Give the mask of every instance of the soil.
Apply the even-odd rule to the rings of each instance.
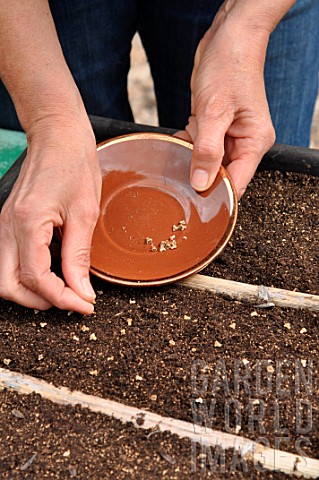
[[[77,390],[107,398],[191,422],[203,404],[208,410],[216,404],[209,427],[227,430],[228,422],[224,409],[230,407],[229,430],[256,439],[264,436],[273,447],[279,436],[288,438],[280,448],[296,451],[295,442],[299,436],[296,425],[296,399],[306,401],[313,407],[310,429],[306,436],[310,443],[305,449],[309,455],[318,456],[319,446],[318,432],[319,424],[318,346],[319,336],[317,317],[314,313],[281,309],[259,310],[213,297],[207,292],[191,291],[181,287],[147,290],[135,290],[112,287],[96,282],[99,293],[94,316],[89,318],[54,310],[34,314],[21,307],[11,305],[5,313],[5,301],[2,302],[0,345],[2,366]],[[309,380],[309,369],[313,372],[312,391],[306,388],[306,381],[302,378],[300,392],[297,390],[296,370],[300,361],[308,368],[301,369]],[[255,399],[266,409],[257,425],[251,424],[252,407],[257,415],[260,407],[253,407]],[[237,376],[250,375],[246,383],[235,384],[236,370]],[[235,419],[236,402],[241,412],[241,419]],[[221,368],[228,383],[217,386],[221,381]],[[265,393],[268,372],[273,381]],[[200,392],[205,377],[209,387]],[[206,421],[204,409],[198,423]],[[276,425],[276,412],[280,418]],[[203,362],[203,371],[199,362]]]
[[[94,316],[86,317],[53,309],[47,312],[35,312],[2,300],[0,304],[0,366],[75,389],[184,420],[239,434],[284,450],[319,458],[319,363],[318,354],[319,336],[318,313],[275,308],[260,309],[215,297],[208,292],[194,291],[175,286],[153,289],[133,289],[116,287],[94,279],[93,284],[98,293]],[[318,293],[318,179],[299,175],[263,172],[257,175],[241,204],[239,220],[232,243],[216,263],[209,267],[205,272],[229,278]],[[123,429],[123,435],[137,445],[135,454],[149,465],[155,453],[138,440],[146,433]],[[3,447],[20,452],[17,465],[27,461],[34,453],[21,449],[17,435],[8,438]],[[88,435],[83,433],[83,466],[94,463],[88,441]],[[91,432],[92,416],[82,414],[83,430]],[[42,403],[38,398],[39,406],[55,417],[57,406]],[[184,448],[176,439],[168,436],[167,440],[174,449]],[[11,409],[19,399],[8,394],[6,401]],[[119,464],[119,478],[126,478],[120,460],[112,459]],[[109,419],[103,417],[106,432],[112,427]],[[95,478],[95,464],[87,478]],[[190,478],[181,469],[180,478]],[[55,451],[53,439],[49,455]],[[59,433],[60,442],[66,437]],[[55,474],[50,466],[51,479]]]
[[[202,273],[206,274],[244,282],[293,290],[297,290],[308,293],[319,294],[319,250],[318,246],[319,230],[319,178],[294,173],[266,172],[258,172],[250,184],[240,204],[238,221],[233,237],[221,256]]]
[[[0,299],[0,366],[31,375],[60,385],[188,421],[239,434],[282,449],[319,458],[319,367],[318,352],[319,338],[318,315],[310,312],[275,308],[264,310],[214,297],[206,292],[193,291],[174,286],[155,289],[128,289],[115,287],[94,279],[93,283],[98,293],[95,314],[89,317],[59,311],[35,312]],[[121,478],[184,478],[252,478],[283,479],[289,477],[279,473],[260,473],[248,462],[245,472],[231,470],[234,452],[227,450],[225,471],[219,466],[210,467],[206,453],[204,460],[205,470],[200,470],[200,448],[196,456],[197,473],[191,471],[191,443],[172,435],[145,431],[84,409],[58,406],[42,399],[39,395],[22,396],[5,390],[0,393],[0,479],[69,478],[88,479]],[[237,228],[228,248],[204,273],[236,280],[319,294],[318,211],[318,179],[294,174],[264,173],[256,175],[241,203]],[[136,122],[156,124],[156,105],[146,60],[140,48],[134,56],[129,86]],[[319,131],[314,122],[312,146],[318,146]]]
[[[209,463],[211,459],[218,458],[219,450],[203,450],[197,445],[195,451],[189,440],[165,433],[146,430],[139,430],[129,424],[125,425],[116,420],[78,407],[72,408],[53,404],[37,395],[21,396],[12,392],[5,391],[0,394],[0,427],[2,434],[2,441],[0,445],[0,475],[2,480],[31,479],[112,479],[116,480],[123,479],[201,479],[205,478],[224,479],[287,479],[291,477],[282,473],[261,472],[261,468],[239,458],[233,450],[227,450],[224,461],[222,456],[219,464]]]

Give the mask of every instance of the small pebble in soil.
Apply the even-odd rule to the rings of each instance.
[[[77,471],[75,467],[74,466],[70,466],[69,469],[69,470],[71,477],[76,477],[77,473]]]
[[[13,409],[12,411],[12,415],[17,418],[22,419],[26,418],[25,417],[25,416],[21,411],[17,409]]]
[[[169,463],[169,464],[174,465],[176,464],[176,460],[171,457],[170,455],[165,452],[161,450],[157,450],[157,452],[163,459]]]
[[[306,328],[302,328],[300,331],[301,335],[302,334],[307,332],[307,329]]]
[[[214,344],[214,348],[215,347],[219,348],[223,346],[222,345],[219,341],[216,340]]]
[[[89,338],[91,341],[96,341],[97,339],[96,335],[94,334],[96,333],[92,333]]]

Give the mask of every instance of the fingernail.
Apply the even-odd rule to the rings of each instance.
[[[206,188],[208,184],[209,178],[208,172],[204,170],[200,169],[195,169],[192,175],[191,182],[192,185],[195,190],[202,190]]]
[[[96,295],[91,284],[89,279],[87,277],[83,277],[81,283],[82,283],[82,287],[84,291],[84,292],[88,297],[95,298],[96,296]]]

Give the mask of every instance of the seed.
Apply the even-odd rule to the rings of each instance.
[[[177,225],[173,225],[172,228],[173,231],[179,231],[177,230],[183,231],[187,228],[186,221],[184,220],[180,220],[178,224]]]
[[[166,241],[161,241],[159,247],[159,251],[161,252],[166,251],[169,247],[169,243],[165,240]]]
[[[168,248],[172,249],[176,249],[177,247],[177,245],[176,240],[172,240],[170,243],[170,247]]]

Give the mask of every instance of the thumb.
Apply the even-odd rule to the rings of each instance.
[[[78,221],[66,222],[63,231],[62,252],[61,250],[62,262],[62,269],[65,280],[68,286],[77,293],[80,297],[89,302],[92,302],[96,296],[90,281],[89,272],[90,263],[91,243],[95,222],[88,225],[87,220],[82,222]]]
[[[196,130],[194,127],[193,131],[196,131],[196,135],[193,139],[194,143],[191,167],[191,184],[194,189],[198,191],[205,191],[211,186],[221,166],[224,154],[224,143],[225,135],[229,127],[231,122],[227,123],[225,119],[212,118],[212,116],[203,115],[199,117],[195,117],[196,121]]]

